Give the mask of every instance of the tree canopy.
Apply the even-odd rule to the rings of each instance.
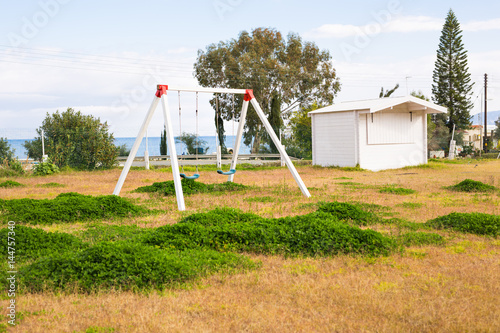
[[[494,122],[496,127],[493,133],[493,138],[499,140],[500,140],[500,117]]]
[[[381,87],[381,92],[379,94],[379,98],[383,98],[390,97],[399,87],[399,83],[397,83],[394,88],[387,90],[386,89],[384,93],[384,89],[385,88]]]
[[[340,89],[340,85],[332,62],[330,53],[326,50],[321,50],[314,43],[305,41],[297,34],[291,33],[285,38],[277,30],[269,28],[257,28],[250,32],[242,31],[237,38],[208,45],[205,50],[199,50],[197,60],[194,66],[194,74],[200,85],[206,87],[253,89],[254,94],[267,117],[270,113],[273,96],[277,96],[281,104],[281,115],[284,119],[289,116],[289,111],[299,107],[310,105],[315,101],[322,104],[331,104],[335,96]],[[259,150],[260,142],[262,135],[262,128],[258,115],[249,108],[245,125],[244,143],[248,145],[252,144],[255,152]],[[219,99],[219,107],[223,118],[227,120],[239,119],[243,96],[236,96],[234,106],[231,95],[222,94]],[[210,102],[215,109],[215,98]]]
[[[65,112],[60,113],[57,111],[51,115],[48,112],[41,127],[37,129],[38,136],[32,141],[25,141],[24,146],[27,150],[29,156],[38,160],[42,160],[42,130],[44,136],[45,152],[54,164],[60,167],[67,166],[82,169],[109,168],[115,164],[118,151],[114,144],[114,136],[108,132],[108,127],[107,123],[101,123],[100,119],[89,115],[84,115],[79,111],[75,112],[72,108],[68,108]]]
[[[446,124],[451,133],[454,124],[459,129],[467,129],[471,124],[471,120],[470,111],[473,106],[471,99],[471,92],[473,85],[467,63],[467,52],[464,48],[462,40],[462,31],[459,23],[453,11],[450,9],[442,30],[433,75],[433,81],[434,83],[432,87],[433,101],[437,104],[448,108],[448,118]]]
[[[3,139],[5,138],[0,137],[0,162],[1,164],[4,160],[11,161],[14,157],[14,152],[8,142],[7,138]]]
[[[306,107],[304,107],[297,111],[293,112],[289,122],[290,133],[288,133],[285,139],[284,144],[286,147],[287,154],[299,158],[312,159],[312,132],[311,119],[308,115],[308,113],[321,107],[316,102]]]
[[[180,142],[184,144],[186,146],[187,154],[191,155],[195,155],[196,153],[201,154],[206,154],[206,153],[209,148],[206,141],[202,139],[201,139],[195,134],[190,133],[182,132],[180,136],[176,138],[176,142]]]

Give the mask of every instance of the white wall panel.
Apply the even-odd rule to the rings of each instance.
[[[313,164],[324,166],[354,166],[357,164],[356,155],[355,116],[355,112],[338,112],[334,113],[312,114],[312,125],[314,129],[313,134]]]
[[[413,143],[379,144],[369,143],[369,129],[371,118],[371,114],[361,114],[359,120],[359,140],[360,152],[359,163],[361,168],[376,171],[387,169],[401,168],[407,166],[423,164],[427,162],[425,156],[426,152],[424,132],[424,121],[425,115],[421,112],[414,112],[412,116],[413,120],[410,128],[406,130],[413,132],[406,136],[406,138],[413,138]],[[379,136],[379,140],[393,138],[391,135]],[[395,121],[390,123],[394,124],[401,120],[396,117]]]

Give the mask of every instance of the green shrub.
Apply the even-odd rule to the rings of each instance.
[[[187,195],[191,194],[202,193],[214,192],[235,191],[241,190],[247,188],[247,186],[230,182],[211,184],[206,184],[190,179],[182,179],[181,182],[183,190],[183,193]],[[134,192],[145,193],[157,193],[161,195],[168,196],[175,196],[175,186],[173,181],[167,181],[165,182],[157,182],[150,185],[137,188]]]
[[[15,250],[16,262],[22,262],[38,258],[56,253],[61,253],[82,248],[85,246],[80,239],[70,234],[53,232],[47,232],[41,229],[32,228],[20,225],[16,225],[14,229],[15,235],[9,234],[12,231],[7,228],[0,229],[0,239],[2,239],[3,244],[7,244],[8,235],[15,239]],[[4,258],[7,256],[7,246],[1,246],[1,253]]]
[[[169,225],[158,228],[144,237],[143,242],[150,245],[160,246],[164,248],[187,249],[207,248],[224,251],[230,250],[244,252],[291,255],[323,256],[349,253],[371,255],[386,255],[390,253],[394,244],[392,240],[372,230],[363,230],[343,223],[330,213],[318,212],[302,216],[291,217],[276,219],[265,219],[252,214],[248,214],[232,209],[217,209],[206,213],[195,214],[174,225]]]
[[[362,209],[357,205],[347,203],[337,202],[333,202],[331,203],[324,203],[318,207],[318,211],[322,212],[326,212],[330,214],[340,220],[344,220],[351,221],[357,225],[364,225],[362,226],[378,223],[380,219],[373,213],[366,211]]]
[[[151,229],[142,228],[134,225],[95,225],[91,226],[86,230],[79,232],[78,236],[84,241],[89,243],[94,244],[105,241],[110,241],[131,240],[137,237],[150,231]]]
[[[59,172],[59,168],[54,164],[50,162],[41,162],[43,163],[36,164],[33,168],[33,174],[37,176],[42,176],[54,174]]]
[[[257,264],[243,256],[231,253],[221,253],[205,249],[201,251],[197,250],[189,251],[167,251],[136,243],[126,242],[104,242],[74,253],[54,254],[19,269],[20,283],[27,291],[36,292],[47,290],[67,290],[72,291],[76,287],[83,292],[91,292],[98,289],[142,290],[160,289],[185,283],[214,272],[229,271],[255,268]]]
[[[392,186],[384,186],[386,187],[382,187],[379,191],[381,193],[386,193],[400,195],[408,195],[412,194],[416,192],[415,190]]]
[[[10,220],[34,224],[51,224],[57,222],[71,222],[88,220],[107,219],[115,217],[122,217],[137,216],[146,213],[147,209],[134,205],[125,199],[114,195],[102,196],[95,197],[71,192],[60,194],[54,199],[44,199],[40,200],[30,199],[26,199],[0,200],[0,214]]]
[[[19,183],[15,181],[7,180],[7,181],[0,183],[0,187],[6,188],[23,187],[26,185]]]
[[[475,181],[470,179],[465,179],[465,180],[455,185],[447,187],[446,188],[453,191],[468,192],[492,192],[496,190],[496,187],[495,187],[491,185],[485,184],[479,181]]]
[[[436,245],[440,245],[438,246],[444,245],[445,241],[441,235],[435,233],[417,232],[410,232],[400,235],[398,238],[398,242],[405,246],[415,246]]]
[[[482,235],[487,235],[497,237],[500,233],[500,215],[493,215],[481,213],[453,213],[443,216],[427,221],[426,224],[435,229],[450,229],[461,232]]]

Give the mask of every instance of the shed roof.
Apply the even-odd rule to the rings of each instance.
[[[393,110],[395,112],[401,112],[424,111],[427,113],[447,113],[447,108],[439,106],[431,102],[429,102],[413,96],[404,96],[402,97],[396,97],[382,98],[366,100],[343,102],[331,105],[308,113],[309,115],[321,113],[341,112],[352,111],[367,111],[371,113]]]

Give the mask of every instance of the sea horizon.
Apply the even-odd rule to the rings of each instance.
[[[27,141],[32,141],[35,139],[7,139],[9,144],[14,151],[14,156],[19,159],[27,159],[27,152],[23,145]],[[160,155],[160,143],[161,137],[147,137],[148,145],[148,152],[149,156],[156,156]],[[216,152],[216,136],[199,136],[199,139],[205,141],[208,148],[205,154],[211,154]],[[135,137],[114,137],[114,144],[117,146],[121,146],[125,144],[129,151],[131,149],[136,139]],[[175,144],[177,153],[178,155],[187,154],[187,147],[182,143],[179,142]],[[139,147],[137,154],[138,157],[143,156],[146,149],[146,138],[143,138]],[[230,148],[234,147],[235,140],[236,136],[226,136],[225,141],[226,147]],[[250,154],[250,147],[245,145],[242,143],[238,154]]]

